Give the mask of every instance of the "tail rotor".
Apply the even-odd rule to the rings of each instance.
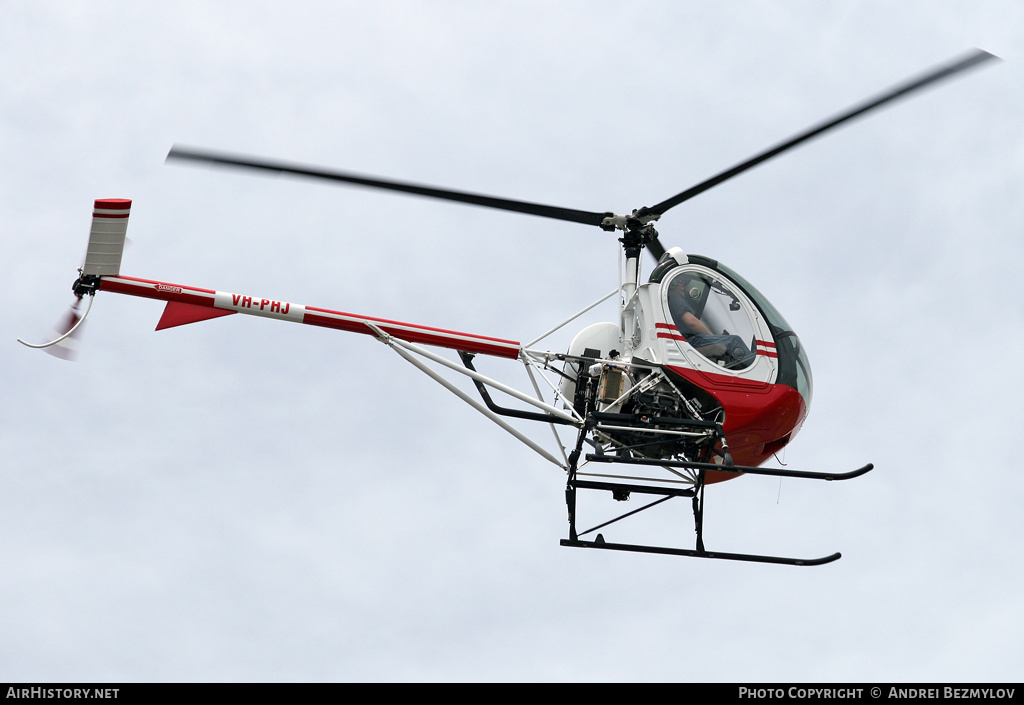
[[[98,199],[95,201],[89,241],[84,265],[79,268],[79,276],[74,285],[75,300],[65,316],[56,327],[55,338],[47,343],[33,344],[19,338],[18,342],[31,348],[42,349],[53,356],[68,360],[73,359],[76,351],[77,337],[92,306],[94,296],[98,288],[102,276],[115,276],[119,273],[131,203],[130,199]],[[84,312],[80,314],[82,300],[88,295],[88,303]]]
[[[82,300],[80,296],[73,303],[66,314],[55,327],[54,333],[57,337],[49,342],[41,344],[33,344],[19,338],[18,342],[30,348],[41,349],[55,357],[70,361],[76,357],[79,337],[84,329],[82,326],[94,300],[90,297],[84,313],[80,313]]]

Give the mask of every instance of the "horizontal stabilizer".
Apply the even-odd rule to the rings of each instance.
[[[160,330],[233,314],[237,312],[211,307],[179,302],[169,301],[155,330]]]

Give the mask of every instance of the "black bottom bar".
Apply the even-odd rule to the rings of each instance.
[[[562,539],[559,545],[571,547],[592,548],[611,550],[674,555],[692,557],[790,565],[805,566],[811,566],[820,565],[832,562],[841,558],[841,553],[837,552],[829,556],[813,559],[805,559],[730,553],[674,548],[611,543],[600,541],[587,541]]]

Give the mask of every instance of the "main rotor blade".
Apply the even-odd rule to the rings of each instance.
[[[656,235],[654,238],[647,243],[646,250],[652,255],[656,261],[660,261],[660,258],[665,254],[666,250]]]
[[[639,209],[636,215],[660,215],[669,209],[702,193],[719,184],[841,124],[939,81],[984,62],[998,57],[979,49],[975,49],[953,63],[940,66],[918,77],[909,80],[890,89],[886,92],[853,107],[835,117],[809,129],[771,148],[656,205]]]
[[[231,154],[206,151],[174,146],[167,155],[167,160],[175,159],[245,168],[329,180],[367,187],[395,191],[427,197],[528,214],[561,220],[599,226],[610,213],[584,211],[427,186],[346,172],[328,170],[306,165],[282,162]]]

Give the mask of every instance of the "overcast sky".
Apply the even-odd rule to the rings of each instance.
[[[0,681],[358,680],[1020,681],[1024,675],[1023,477],[1017,447],[1022,415],[1024,160],[1024,9],[1019,2],[323,2],[7,3],[0,31],[0,137],[5,315],[0,316]],[[661,200],[850,105],[976,46],[1004,58],[745,174],[670,212],[659,224],[662,242],[725,261],[766,294],[800,334],[814,367],[815,395],[809,420],[781,460],[793,469],[846,471],[874,461],[875,472],[844,484],[746,477],[708,489],[705,540],[710,550],[813,557],[843,551],[837,564],[800,568],[561,548],[566,531],[564,475],[369,337],[239,316],[153,333],[161,303],[107,294],[97,295],[77,363],[18,346],[16,337],[42,342],[73,299],[69,290],[86,244],[93,198],[134,199],[122,273],[526,341],[616,287],[617,243],[612,235],[576,224],[316,183],[163,163],[173,143],[256,154],[574,208],[623,212]],[[640,522],[632,539],[691,548],[691,509],[682,502]],[[513,361],[480,361],[484,370],[528,390],[529,381]],[[582,324],[616,316],[604,306],[548,343],[561,351]],[[597,495],[585,507],[594,517],[623,508]],[[550,446],[548,429],[525,427]]]

